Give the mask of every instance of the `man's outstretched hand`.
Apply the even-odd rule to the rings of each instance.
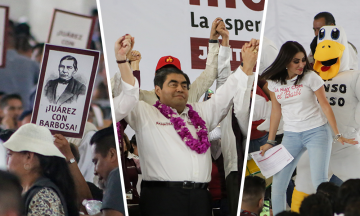
[[[221,21],[222,19],[219,17],[217,18],[213,21],[211,29],[210,38],[212,40],[218,40],[219,35],[220,36],[219,32],[216,31],[217,27]]]
[[[127,59],[129,59],[129,61],[140,61],[141,59],[141,54],[140,52],[135,50],[131,50],[131,51],[127,53]]]
[[[115,47],[114,48],[116,60],[120,61],[125,60],[126,60],[127,54],[131,51],[133,47],[135,42],[133,37],[131,35],[127,34],[118,39],[115,43]]]
[[[222,43],[221,41],[222,46],[230,47],[229,42],[229,32],[226,28],[225,23],[221,20],[218,25],[216,29],[216,31],[220,34],[222,38]]]
[[[259,41],[255,39],[252,39],[249,43],[245,43],[242,48],[241,51],[243,63],[243,71],[248,75],[252,75],[253,73],[253,69],[256,64],[257,59],[258,55]]]

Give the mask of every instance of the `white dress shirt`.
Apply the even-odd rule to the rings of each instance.
[[[232,126],[232,109],[230,109],[227,115],[220,124],[221,132],[221,149],[223,156],[224,162],[225,178],[233,171],[238,171],[238,158],[236,146],[236,138],[233,131]],[[238,92],[236,93],[233,101],[235,105],[234,112],[238,120],[243,139],[243,145],[245,147],[248,128],[249,116],[249,112],[250,98],[251,88],[247,88],[244,92]],[[218,71],[227,76],[226,78],[231,74],[231,70],[230,61],[231,51],[230,47],[225,47],[221,46],[220,48],[218,62]],[[218,90],[225,80],[218,79],[217,86],[216,94],[218,94]],[[249,77],[249,82],[253,84],[254,76]]]
[[[68,85],[68,83],[64,84],[59,82],[58,83],[56,90],[56,101],[58,101],[58,100],[62,94],[65,90]]]
[[[115,117],[117,122],[123,119],[133,108],[139,100],[139,85],[137,80],[135,77],[135,82],[134,86],[131,85],[121,80],[121,84],[120,86],[122,91],[119,95],[113,98]]]
[[[211,162],[211,154],[209,149],[204,154],[199,154],[189,148],[182,140],[175,130],[174,127],[166,117],[156,108],[143,101],[139,101],[135,107],[125,119],[130,126],[135,130],[137,141],[143,178],[144,180],[153,181],[184,181],[209,182],[211,178],[212,163]],[[235,73],[230,76],[226,82],[211,99],[205,102],[195,103],[190,103],[193,108],[206,123],[207,131],[212,131],[227,114],[232,103],[233,98],[236,92],[240,93],[244,93],[251,88],[253,76],[248,76],[239,69]],[[185,121],[188,128],[193,137],[197,140],[196,130],[192,124],[188,116],[188,110],[187,106],[179,116]]]
[[[271,101],[266,101],[266,99],[260,95],[255,94],[255,103],[254,108],[253,117],[252,121],[257,121],[261,120],[270,119],[272,107]]]

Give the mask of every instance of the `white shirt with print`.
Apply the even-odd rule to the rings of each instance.
[[[324,85],[324,82],[319,75],[312,71],[305,72],[305,73],[301,81],[296,85],[294,83],[298,76],[297,76],[290,80],[287,80],[287,84],[283,85],[279,82],[268,80],[268,89],[273,92],[274,92],[277,100],[281,105],[283,119],[284,121],[284,130],[294,132],[300,132],[308,130],[324,125],[328,121],[323,113],[315,95],[314,92]]]

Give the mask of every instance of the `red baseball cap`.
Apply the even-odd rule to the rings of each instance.
[[[179,59],[172,56],[165,56],[160,58],[156,67],[156,71],[167,65],[172,65],[179,69],[180,71],[181,69],[181,65]]]

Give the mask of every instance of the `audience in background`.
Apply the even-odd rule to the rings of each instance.
[[[241,205],[241,209],[240,216],[250,215],[254,215],[259,216],[262,211],[264,204],[265,192],[266,188],[266,184],[265,180],[257,176],[247,176],[245,178],[243,190],[243,195]]]
[[[38,215],[78,215],[77,194],[75,193],[75,184],[64,155],[58,150],[54,144],[52,136],[48,128],[31,124],[26,124],[19,128],[3,145],[8,150],[7,161],[9,171],[17,175],[21,181],[24,204],[23,214]]]
[[[9,94],[11,95],[6,95],[2,97],[0,101],[1,116],[1,121],[0,128],[3,129],[17,129],[19,126],[18,117],[22,114],[23,110],[23,105],[21,96],[17,94]]]
[[[19,178],[13,174],[3,171],[0,170],[0,216],[20,216],[23,208],[21,195],[22,189]]]

